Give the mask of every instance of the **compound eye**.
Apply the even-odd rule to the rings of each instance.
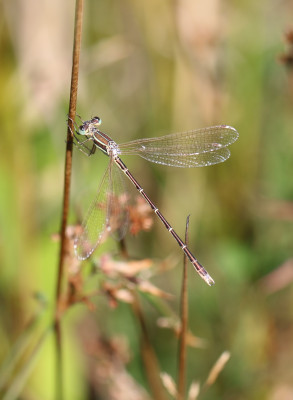
[[[102,121],[101,120],[98,116],[96,116],[92,118],[91,122],[95,125],[100,125]]]
[[[79,126],[79,128],[78,133],[82,135],[86,135],[86,134],[88,130],[88,124],[84,123],[84,124]]]

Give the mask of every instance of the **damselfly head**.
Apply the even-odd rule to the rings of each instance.
[[[81,135],[88,135],[89,133],[89,124],[90,123],[86,122],[84,123],[81,125],[80,125],[78,130],[77,133]]]
[[[101,123],[102,122],[100,118],[96,116],[91,119],[91,123],[96,126],[99,126]]]

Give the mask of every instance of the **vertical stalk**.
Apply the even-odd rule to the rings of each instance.
[[[141,308],[137,295],[133,304],[133,312],[137,319],[140,326],[141,332],[141,354],[144,367],[152,395],[153,400],[165,400],[167,399],[164,388],[161,381],[160,376],[160,370],[158,361],[150,340],[147,329],[145,320]]]
[[[68,123],[65,161],[64,178],[63,207],[62,214],[60,235],[61,239],[58,269],[57,285],[56,290],[56,300],[55,323],[54,329],[55,331],[57,361],[56,376],[56,398],[62,400],[63,396],[62,390],[63,386],[62,369],[62,339],[60,321],[61,314],[60,309],[62,293],[62,286],[64,279],[64,266],[67,252],[68,240],[67,242],[66,232],[69,209],[70,186],[71,182],[72,159],[73,139],[71,131],[74,127],[72,121],[75,117],[76,111],[77,93],[78,83],[79,63],[81,43],[82,22],[83,6],[84,0],[76,0],[74,37],[73,54],[71,82]]]

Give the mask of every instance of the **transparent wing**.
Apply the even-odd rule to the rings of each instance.
[[[117,232],[116,238],[121,238],[126,234],[128,219],[128,214],[126,206],[126,196],[121,192],[123,185],[121,182],[121,174],[116,166],[110,161],[99,187],[97,194],[90,206],[81,227],[81,233],[75,238],[74,247],[77,258],[83,260],[88,258],[99,244],[106,239],[109,233]]]
[[[112,172],[111,175],[111,189],[109,194],[108,205],[108,223],[111,234],[117,241],[123,238],[127,232],[129,219],[128,196],[124,185],[125,179],[124,173],[113,163],[111,163]]]
[[[186,132],[173,134],[156,138],[140,139],[119,145],[119,154],[138,155],[147,160],[156,163],[170,166],[181,167],[200,167],[214,164],[225,161],[230,155],[230,151],[226,147],[236,141],[239,135],[237,131],[232,127],[224,125],[220,125]]]
[[[209,152],[205,152],[197,154],[174,155],[150,153],[142,154],[140,156],[149,161],[159,164],[175,167],[181,167],[185,168],[196,167],[202,167],[211,165],[219,163],[224,161],[229,158],[230,152],[228,148],[223,147],[222,149],[214,150]]]

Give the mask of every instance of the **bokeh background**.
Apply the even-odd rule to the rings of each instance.
[[[224,350],[229,350],[231,358],[212,387],[200,395],[205,399],[293,399],[293,317],[292,312],[293,242],[293,145],[292,116],[293,94],[292,68],[293,46],[288,33],[292,27],[293,4],[289,1],[246,1],[238,2],[213,0],[141,1],[106,1],[86,2],[85,9],[78,97],[78,112],[84,120],[98,114],[103,120],[102,129],[119,142],[220,124],[232,125],[240,132],[239,140],[231,146],[231,158],[225,163],[212,167],[183,170],[153,165],[141,159],[130,157],[124,160],[150,196],[180,235],[184,234],[186,216],[190,214],[190,247],[215,279],[216,285],[211,289],[189,268],[189,296],[190,330],[205,341],[205,348],[188,348],[188,385],[194,380],[204,382],[213,364]],[[0,158],[0,359],[4,362],[26,330],[28,322],[39,307],[36,294],[47,302],[47,308],[30,335],[34,343],[51,322],[53,316],[59,245],[52,237],[60,228],[67,115],[70,80],[74,11],[74,2],[17,0],[0,3],[0,125],[1,133]],[[74,307],[64,318],[65,397],[72,400],[89,398],[95,377],[90,375],[85,350],[93,340],[84,331],[99,332],[104,338],[120,338],[127,349],[127,370],[135,383],[149,391],[141,362],[137,322],[128,305],[121,303],[113,310],[103,295],[95,298],[96,310],[91,312],[83,305]],[[125,240],[132,259],[152,258],[157,264],[163,260],[175,267],[154,277],[152,283],[175,296],[166,305],[178,315],[182,264],[182,253],[158,220],[151,231]],[[49,334],[38,351],[38,356],[23,388],[21,399],[54,399],[55,372],[55,350],[53,336]],[[102,155],[88,159],[75,150],[74,159],[71,223],[76,223],[79,202],[87,190],[94,194],[106,164]],[[172,331],[157,327],[158,309],[145,302],[144,311],[151,340],[161,368],[176,379],[177,357],[177,339]],[[110,239],[96,255],[117,252],[117,243]],[[13,386],[18,371],[5,380]],[[92,365],[92,372],[103,358]]]

